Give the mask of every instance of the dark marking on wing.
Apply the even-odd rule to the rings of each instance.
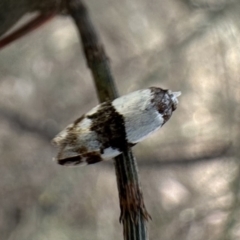
[[[76,152],[80,153],[78,154],[83,154],[88,152],[88,150],[86,146],[80,146],[80,147],[76,149]]]
[[[85,115],[82,115],[82,116],[75,120],[73,126],[74,127],[79,123],[85,118]]]
[[[77,156],[65,158],[63,159],[58,159],[58,164],[63,165],[77,165],[83,162],[83,160],[81,156],[79,155],[77,155]]]
[[[127,141],[125,127],[124,118],[121,114],[117,112],[115,108],[113,107],[111,102],[105,102],[104,104],[103,102],[97,112],[91,115],[87,116],[86,117],[92,120],[92,124],[90,128],[91,130],[96,132],[98,137],[98,141],[102,144],[102,149],[106,149],[106,148],[110,147],[114,149],[118,149],[121,153],[127,146]]]
[[[71,157],[64,158],[60,159],[58,159],[58,163],[61,165],[77,165],[86,162],[88,164],[93,164],[98,162],[103,161],[100,154],[97,152],[89,152],[84,154]]]
[[[90,152],[85,154],[84,155],[85,159],[86,157],[86,162],[89,164],[93,164],[104,160],[102,159],[100,154],[97,152]]]
[[[78,138],[79,132],[78,134],[75,130],[77,126],[85,117],[85,115],[82,115],[82,116],[75,120],[71,127],[66,128],[67,134],[64,140],[63,139],[63,144],[67,145],[65,144],[75,145]]]
[[[72,129],[73,130],[69,130],[67,136],[66,135],[64,142],[65,140],[65,145],[75,145],[78,138],[78,134]]]

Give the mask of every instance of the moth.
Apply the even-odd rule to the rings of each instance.
[[[98,105],[78,119],[73,123],[69,125],[53,139],[52,143],[60,149],[56,158],[57,162],[62,165],[79,165],[92,164],[113,158],[121,154],[127,147],[131,147],[144,139],[164,125],[170,119],[172,112],[176,110],[178,103],[177,97],[181,95],[181,92],[174,92],[155,87],[149,87],[151,88],[136,91],[120,97],[112,101],[107,101]]]

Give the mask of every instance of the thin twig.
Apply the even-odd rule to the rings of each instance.
[[[130,149],[127,146],[122,155],[115,158],[115,166],[118,186],[120,206],[121,211],[120,220],[123,224],[124,230],[124,239],[129,240],[143,240],[147,239],[146,222],[150,217],[146,210],[139,182],[138,172],[136,162]],[[91,70],[94,80],[100,102],[103,102],[107,100],[112,100],[118,97],[118,95],[112,74],[110,69],[109,60],[105,53],[104,48],[100,41],[88,14],[87,10],[81,0],[70,0],[68,3],[68,8],[71,15],[74,20],[79,32],[82,42],[83,51],[84,51],[88,66]]]

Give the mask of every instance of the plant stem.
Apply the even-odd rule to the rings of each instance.
[[[119,156],[115,158],[115,166],[119,196],[121,214],[119,219],[123,224],[124,240],[144,240],[148,239],[147,234],[146,222],[150,217],[145,207],[139,181],[137,165],[130,148],[126,146],[126,150]],[[89,17],[87,9],[81,0],[69,0],[68,5],[68,9],[70,14],[74,20],[78,30],[82,43],[82,47],[86,58],[87,64],[91,71],[93,76],[99,100],[101,102],[108,100],[112,100],[118,97],[118,94],[110,67],[109,60],[105,53],[104,48],[99,38]]]

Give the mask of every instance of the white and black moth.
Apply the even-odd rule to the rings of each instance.
[[[154,87],[136,91],[118,98],[112,101],[107,101],[97,106],[68,126],[53,139],[53,144],[59,147],[59,152],[56,159],[60,165],[79,165],[92,164],[101,161],[110,159],[119,155],[129,146],[133,146],[144,139],[150,134],[154,132],[169,120],[173,112],[177,107],[178,102],[177,98],[181,93]]]

